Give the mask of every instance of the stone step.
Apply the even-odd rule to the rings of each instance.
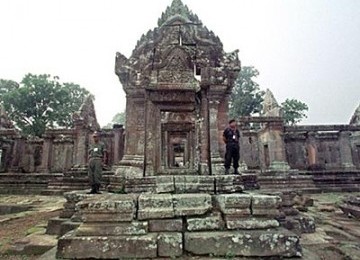
[[[12,244],[10,249],[7,252],[7,254],[12,255],[41,255],[57,245],[57,240],[56,236],[52,235],[36,234],[32,234],[16,241]]]

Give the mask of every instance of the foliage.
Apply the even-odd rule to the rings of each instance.
[[[308,106],[304,103],[298,100],[294,99],[290,99],[288,98],[281,104],[283,111],[283,115],[285,123],[286,124],[290,125],[294,125],[300,122],[302,119],[307,118],[306,111],[308,111]]]
[[[252,66],[244,66],[239,74],[234,86],[230,99],[229,114],[231,118],[236,118],[242,116],[251,116],[257,113],[261,112],[263,99],[265,92],[260,89],[259,84],[255,80],[259,73],[257,69]],[[287,99],[281,104],[283,111],[285,124],[289,124],[293,125],[299,123],[302,119],[306,118],[306,111],[308,111],[308,106],[304,103],[298,100],[294,99]]]
[[[20,85],[16,82],[11,80],[8,80],[0,79],[0,97],[1,97],[0,101],[1,105],[3,103],[3,99],[4,95],[13,90],[17,89],[19,86]]]
[[[8,112],[9,118],[13,120],[18,128],[22,130],[24,134],[30,135],[41,136],[47,127],[72,127],[72,114],[79,109],[86,96],[90,94],[87,90],[74,83],[60,83],[58,77],[53,77],[47,74],[38,75],[26,74],[21,83],[16,86],[12,81],[0,80],[3,82],[1,96],[6,111]]]
[[[108,128],[108,129],[113,127],[114,124],[120,124],[125,126],[126,119],[126,115],[125,112],[120,112],[116,114],[115,115],[112,119],[110,123],[109,123],[103,128]]]
[[[263,97],[265,93],[264,91],[260,90],[258,83],[253,80],[259,75],[258,70],[251,66],[244,66],[241,70],[237,79],[230,98],[230,105],[229,109],[230,117],[233,118],[241,116],[250,116],[261,111],[262,107]]]

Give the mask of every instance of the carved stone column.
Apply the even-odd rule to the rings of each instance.
[[[341,131],[339,134],[340,155],[341,161],[341,166],[346,169],[354,169],[356,168],[353,163],[350,138],[351,138],[351,132],[347,131]]]
[[[209,175],[210,173],[210,167],[209,169],[210,163],[210,148],[209,131],[208,133],[209,125],[209,112],[208,101],[206,93],[206,90],[202,90],[201,101],[201,117],[199,122],[200,134],[199,142],[201,146],[200,149],[200,175]]]
[[[218,112],[220,100],[210,100],[209,103],[209,121],[210,149],[211,167],[211,171],[213,175],[225,174],[224,173],[223,158],[220,156],[219,141],[218,116]]]
[[[124,143],[123,133],[124,135],[124,130],[123,125],[115,125],[113,129],[114,135],[114,165],[119,164],[119,163],[123,156]]]
[[[75,126],[75,132],[74,155],[73,153],[74,158],[73,163],[74,161],[74,167],[79,168],[86,168],[87,166],[87,158],[89,137],[89,133],[90,133],[88,129],[84,127],[83,122],[82,120],[78,120],[74,122]]]
[[[50,154],[52,153],[53,137],[50,135],[45,134],[44,133],[43,138],[42,157],[40,169],[40,172],[48,173],[50,171],[52,155]]]
[[[123,176],[142,177],[144,173],[144,154],[145,146],[144,148],[145,140],[145,99],[143,93],[136,92],[128,94],[126,105],[126,127],[125,136],[125,152],[123,157],[119,164],[114,166],[113,168],[116,172],[116,175]]]

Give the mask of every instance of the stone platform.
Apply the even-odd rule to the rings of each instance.
[[[252,190],[260,188],[257,183],[257,175],[253,173],[250,174],[232,175],[174,175],[152,176],[140,177],[128,176],[118,176],[120,175],[109,176],[110,180],[110,184],[108,187],[108,191],[118,193],[148,193],[146,192],[155,193],[201,193],[218,194],[238,192],[245,190]]]
[[[211,195],[206,193],[172,194],[116,194],[88,195],[81,192],[70,192],[65,194],[68,206],[72,205],[73,214],[70,219],[79,221],[80,227],[59,238],[56,257],[66,259],[85,259],[90,258],[105,259],[175,257],[187,255],[202,256],[275,256],[284,257],[301,256],[301,247],[299,243],[299,237],[295,234],[282,228],[277,220],[280,214],[281,198],[277,196],[254,194],[227,194]]]

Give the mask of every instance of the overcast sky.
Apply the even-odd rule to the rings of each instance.
[[[254,65],[260,72],[258,82],[263,90],[267,88],[272,90],[279,103],[288,98],[296,98],[308,104],[309,108],[308,119],[303,123],[312,124],[347,123],[360,101],[360,0],[354,0],[195,0],[183,0],[199,17],[205,25],[219,36],[223,43],[226,51],[240,50],[239,57],[244,66]],[[120,83],[114,72],[115,53],[119,51],[129,57],[139,37],[156,26],[157,20],[166,7],[171,4],[171,0],[28,0],[0,0],[0,78],[20,81],[26,73],[59,75],[61,81],[78,83],[94,94],[98,120],[102,126],[108,123],[116,112],[123,111],[125,107],[125,96]]]

